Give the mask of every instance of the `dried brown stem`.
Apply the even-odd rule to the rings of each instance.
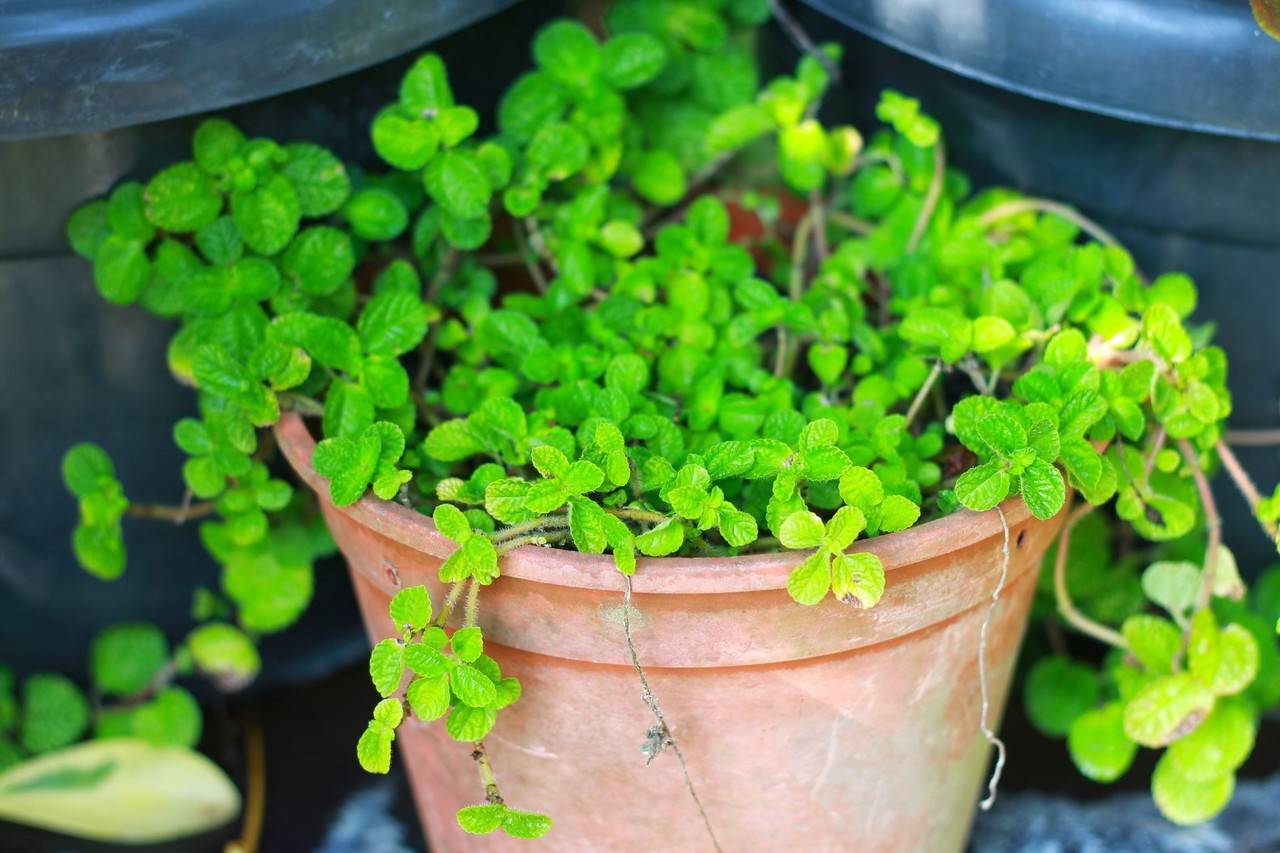
[[[906,253],[914,251],[927,229],[941,195],[946,169],[946,162],[944,142],[939,138],[934,147],[934,171],[922,207],[914,225],[906,246]]]
[[[1194,608],[1198,611],[1208,606],[1211,600],[1217,561],[1221,540],[1221,518],[1217,508],[1216,502],[1201,463],[1201,459],[1186,439],[1178,439],[1179,448],[1191,471],[1205,516],[1205,523],[1207,531],[1207,544],[1201,583]]]

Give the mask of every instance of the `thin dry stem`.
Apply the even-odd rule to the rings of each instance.
[[[440,611],[435,621],[435,624],[442,627],[446,625],[465,587],[465,581],[456,581],[450,586],[442,603]]]
[[[989,811],[996,801],[999,782],[1007,759],[1007,750],[1005,744],[996,734],[990,723],[990,698],[986,660],[986,652],[989,628],[1008,576],[1010,557],[1010,532],[1006,516],[1000,506],[995,506],[1001,521],[1003,533],[1001,570],[980,629],[978,656],[981,704],[980,729],[987,742],[996,749],[997,758],[987,785],[987,795],[979,804],[982,811]]]
[[[475,762],[484,787],[486,802],[492,805],[498,805],[503,804],[496,778],[489,760],[484,742],[479,740],[474,746],[471,756]]]
[[[1227,444],[1238,446],[1251,446],[1255,447],[1280,445],[1280,429],[1246,429],[1242,430],[1228,430],[1225,434],[1224,439]]]
[[[265,753],[262,729],[256,721],[251,721],[248,725],[245,739],[247,783],[246,787],[244,816],[240,837],[226,845],[225,853],[256,853],[259,846],[265,811],[266,786],[265,781]]]
[[[640,663],[632,632],[631,618],[632,606],[632,583],[629,575],[622,575],[624,587],[623,625],[627,644],[634,670],[641,681],[643,700],[658,722],[650,738],[656,737],[658,751],[665,747],[671,748],[679,762],[686,787],[701,816],[712,845],[718,853],[722,850],[717,839],[708,815],[697,793],[691,778],[686,759],[667,722],[656,696],[650,686],[645,672]],[[657,752],[650,755],[650,761]]]
[[[1198,612],[1208,606],[1211,600],[1218,555],[1221,541],[1221,518],[1207,478],[1204,472],[1199,456],[1186,439],[1179,439],[1178,444],[1181,452],[1191,470],[1204,513],[1207,532],[1207,545],[1201,582],[1196,601],[1195,608]]]
[[[205,517],[213,513],[216,508],[216,503],[211,501],[192,504],[185,504],[176,506],[159,504],[130,504],[125,514],[131,517],[170,521],[176,525],[180,525],[189,520]]]
[[[1119,246],[1117,239],[1100,225],[1069,206],[1044,199],[1029,198],[1010,201],[994,206],[979,217],[979,224],[984,227],[1006,218],[1029,212],[1050,213],[1075,224],[1097,241],[1105,245]]]

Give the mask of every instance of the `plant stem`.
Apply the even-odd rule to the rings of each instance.
[[[441,257],[435,273],[429,283],[425,292],[425,302],[434,302],[445,284],[453,272],[460,257],[456,249],[449,247]]]
[[[1190,467],[1204,512],[1208,538],[1201,583],[1196,599],[1195,610],[1199,611],[1208,606],[1211,600],[1216,566],[1221,539],[1221,518],[1199,456],[1186,439],[1179,439],[1178,444],[1184,458]]]
[[[978,657],[980,693],[980,729],[987,742],[996,749],[997,758],[987,785],[987,795],[979,804],[982,811],[989,811],[996,801],[998,786],[1007,758],[1007,750],[1003,741],[997,736],[990,723],[990,704],[986,660],[987,641],[990,624],[1008,576],[1010,557],[1010,532],[1007,519],[1001,507],[997,505],[995,509],[999,515],[1003,532],[1002,557],[1001,570],[980,627]]]
[[[929,374],[911,402],[905,417],[904,429],[910,426],[941,372],[942,364],[941,360],[936,360]]]
[[[817,47],[804,30],[784,8],[779,0],[769,0],[769,6],[774,18],[782,29],[798,48],[805,53],[814,56],[824,67],[834,82],[841,82],[840,70],[826,53],[822,51]]]
[[[496,547],[507,541],[521,536],[530,532],[546,528],[553,529],[567,527],[568,523],[567,514],[541,516],[531,520],[506,527],[489,536]]]
[[[813,210],[809,210],[799,221],[792,238],[792,251],[788,290],[789,296],[792,301],[798,302],[803,296],[804,282],[809,250],[810,236],[814,226]],[[793,356],[793,342],[784,325],[778,327],[778,348],[775,358],[774,375],[780,378],[786,375],[789,371]]]
[[[713,847],[719,853],[722,849],[719,844],[706,811],[694,787],[684,755],[673,735],[655,695],[650,686],[645,672],[639,661],[638,654],[634,641],[631,622],[632,600],[631,576],[623,574],[624,598],[623,623],[626,641],[633,666],[641,682],[643,700],[657,721],[657,725],[651,730],[649,743],[656,743],[655,747],[648,757],[648,764],[666,747],[670,747],[678,759],[687,789],[702,818]]]
[[[499,790],[496,778],[489,760],[484,742],[480,741],[474,744],[474,749],[471,756],[476,763],[484,788],[486,802],[492,805],[499,805],[504,803]]]
[[[286,410],[295,412],[303,416],[322,416],[324,412],[324,406],[318,400],[293,392],[285,391],[277,393],[277,399],[281,408]]]
[[[265,752],[261,727],[255,720],[248,724],[245,741],[247,786],[246,790],[244,816],[240,838],[227,844],[226,853],[256,853],[259,846],[265,809]]]
[[[546,293],[548,288],[548,284],[539,262],[530,249],[529,242],[526,238],[524,229],[518,223],[514,228],[516,240],[519,247],[519,256],[539,292]]]
[[[829,210],[826,214],[830,222],[853,233],[863,236],[869,235],[874,231],[876,226],[870,222],[838,210]]]
[[[620,518],[641,522],[659,524],[667,521],[670,517],[664,514],[638,508],[628,507],[622,507],[614,508],[606,507],[604,511]]]
[[[562,529],[545,532],[537,531],[527,535],[514,537],[504,540],[497,549],[500,556],[528,544],[543,545],[559,544],[563,542],[569,537],[567,519]]]
[[[1257,517],[1257,507],[1263,498],[1249,475],[1241,465],[1226,441],[1219,440],[1216,449],[1225,469],[1248,504],[1256,519],[1266,534],[1280,544],[1280,532],[1275,524],[1263,521]]]
[[[480,587],[479,582],[473,578],[468,585],[464,608],[464,612],[463,627],[470,627],[477,624],[479,603],[478,599]]]
[[[1163,448],[1167,438],[1167,433],[1164,427],[1161,426],[1154,439],[1144,465],[1144,479],[1149,480],[1155,464],[1157,457]]]
[[[914,225],[906,246],[906,253],[913,252],[926,231],[940,198],[944,180],[946,167],[946,160],[944,144],[940,137],[934,147],[934,171],[922,207]]]
[[[1112,628],[1092,620],[1076,609],[1070,596],[1066,581],[1066,567],[1071,533],[1075,525],[1095,508],[1091,505],[1085,504],[1071,512],[1071,499],[1068,499],[1067,509],[1069,513],[1060,532],[1054,566],[1054,588],[1058,611],[1067,622],[1081,632],[1103,642],[1121,649],[1127,649],[1127,644],[1123,636]]]
[[[1224,439],[1227,444],[1238,446],[1265,446],[1280,445],[1280,429],[1246,429],[1244,430],[1227,430]]]
[[[979,226],[986,227],[1003,219],[1028,212],[1050,213],[1075,224],[1097,241],[1105,245],[1119,246],[1117,239],[1101,226],[1069,206],[1048,200],[1035,198],[1027,198],[1002,203],[988,210],[979,217]]]
[[[810,211],[813,217],[813,239],[816,258],[819,265],[828,258],[829,251],[826,229],[825,204],[819,191],[815,190],[810,192]]]
[[[216,508],[216,502],[210,501],[205,501],[187,506],[181,505],[177,506],[158,504],[130,504],[126,512],[128,516],[132,517],[171,521],[178,526],[188,520],[205,517],[213,513]]]
[[[442,603],[440,611],[435,620],[435,624],[440,627],[446,625],[453,610],[464,589],[465,581],[455,581],[450,587]]]

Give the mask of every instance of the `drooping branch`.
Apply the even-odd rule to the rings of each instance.
[[[1069,206],[1060,203],[1038,198],[1028,198],[1015,200],[996,205],[982,214],[978,221],[980,226],[987,227],[1001,220],[1027,212],[1049,213],[1075,224],[1091,237],[1104,245],[1115,246],[1120,245],[1114,236],[1100,225]]]
[[[1178,439],[1178,446],[1189,468],[1190,467],[1205,517],[1207,536],[1207,545],[1201,582],[1195,605],[1197,611],[1209,606],[1214,586],[1215,572],[1221,540],[1221,518],[1199,456],[1186,439]]]
[[[927,229],[940,198],[943,186],[946,168],[946,158],[943,140],[939,137],[934,147],[934,171],[921,209],[912,230],[905,249],[907,253],[914,251]]]
[[[130,517],[169,521],[179,526],[189,520],[202,518],[212,514],[216,509],[216,501],[204,501],[197,503],[186,505],[143,504],[131,503],[125,513]]]
[[[1065,510],[1068,514],[1058,539],[1053,578],[1055,595],[1058,611],[1067,623],[1083,633],[1110,645],[1123,649],[1128,647],[1123,635],[1111,628],[1093,620],[1082,613],[1076,608],[1071,598],[1066,581],[1066,567],[1071,535],[1074,526],[1094,509],[1093,505],[1085,504],[1071,511],[1071,497],[1068,502]]]

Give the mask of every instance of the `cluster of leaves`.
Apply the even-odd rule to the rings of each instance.
[[[1280,567],[1264,574],[1246,599],[1231,552],[1221,547],[1215,572],[1213,608],[1194,609],[1203,576],[1197,563],[1179,559],[1157,560],[1141,572],[1138,600],[1116,609],[1113,601],[1100,608],[1119,627],[1125,648],[1114,648],[1098,669],[1060,654],[1039,659],[1030,672],[1025,685],[1025,705],[1035,726],[1052,737],[1065,737],[1069,753],[1082,774],[1095,781],[1109,784],[1127,773],[1140,747],[1164,749],[1151,780],[1153,798],[1163,814],[1176,823],[1195,824],[1213,817],[1229,802],[1234,786],[1236,770],[1251,754],[1262,713],[1280,704],[1280,650],[1274,630],[1280,604]],[[1091,540],[1078,547],[1073,540],[1068,558],[1068,577],[1079,592],[1096,583],[1087,549],[1097,544]],[[1163,614],[1147,612],[1147,604],[1158,606]]]
[[[483,631],[472,623],[447,634],[441,625],[448,618],[448,609],[433,623],[433,607],[427,588],[420,586],[400,589],[389,603],[389,618],[400,636],[383,639],[373,647],[368,667],[374,687],[383,698],[374,708],[372,718],[357,744],[357,758],[364,769],[372,773],[387,773],[397,727],[410,715],[425,723],[448,715],[444,725],[451,738],[466,743],[480,743],[496,723],[497,712],[519,700],[521,689],[518,679],[502,676],[498,662],[484,653]],[[485,834],[500,828],[514,837],[535,838],[547,833],[552,823],[546,816],[509,809],[497,794],[495,781],[488,780],[488,803],[459,810],[458,823],[467,832]]]
[[[357,751],[363,766],[384,771],[404,712],[445,721],[455,738],[479,742],[516,689],[482,653],[473,596],[500,575],[503,554],[531,542],[611,555],[622,573],[642,570],[638,558],[800,549],[787,589],[799,603],[874,607],[886,588],[884,568],[871,551],[850,551],[859,537],[899,531],[962,506],[981,512],[1019,496],[1038,519],[1053,518],[1072,494],[1113,511],[1147,541],[1179,541],[1209,520],[1199,495],[1231,408],[1224,353],[1186,321],[1196,306],[1195,285],[1180,273],[1145,281],[1127,252],[1062,209],[998,189],[973,194],[967,177],[947,166],[940,127],[912,98],[886,91],[876,112],[887,126],[869,138],[817,118],[838,50],[827,46],[763,86],[752,52],[753,28],[769,14],[765,0],[620,0],[605,15],[606,39],[576,21],[554,21],[533,36],[534,69],[515,80],[498,107],[496,133],[480,138],[478,113],[456,102],[442,61],[430,53],[414,63],[370,133],[389,174],[365,174],[311,143],[276,144],[213,118],[196,129],[191,159],[80,208],[67,225],[73,247],[90,260],[102,295],[177,320],[168,365],[198,392],[198,416],[178,423],[174,439],[189,458],[182,470],[207,550],[223,565],[222,594],[201,590],[188,649],[198,666],[233,687],[257,670],[254,636],[287,627],[308,604],[314,559],[333,547],[301,497],[272,475],[263,434],[288,409],[319,419],[314,464],[339,507],[373,495],[420,509],[457,548],[440,569],[451,603],[467,591],[466,626],[449,638],[416,592],[392,606],[400,636],[377,645],[370,668],[382,699]],[[1174,617],[1175,633],[1198,653],[1142,658],[1152,630],[1123,633],[1131,693],[1115,693],[1124,735],[1133,744],[1179,743],[1236,700],[1250,679],[1235,670],[1242,635],[1200,606]],[[89,569],[113,577],[124,568],[119,519],[129,510],[105,454],[78,447],[67,460],[67,483],[83,504],[75,549]],[[1143,590],[1108,564],[1108,590],[1083,604],[1138,619]],[[525,815],[492,800],[459,816],[465,828],[531,834]],[[1255,513],[1274,536],[1280,496],[1259,501]],[[764,237],[742,240],[738,224],[759,211]],[[779,212],[800,196],[809,207],[788,221]]]
[[[93,738],[139,737],[157,745],[195,746],[202,732],[202,717],[198,703],[189,691],[173,682],[176,676],[215,669],[219,663],[218,651],[209,652],[206,640],[194,633],[182,647],[171,649],[163,631],[148,622],[130,622],[113,625],[98,633],[92,642],[89,664],[92,700],[71,679],[56,673],[34,673],[23,680],[20,689],[11,671],[0,666],[0,770],[29,757],[67,747],[91,732]]]

